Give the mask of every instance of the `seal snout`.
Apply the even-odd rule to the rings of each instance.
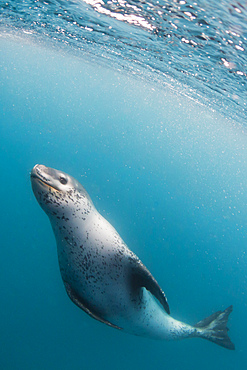
[[[32,173],[35,172],[33,173],[48,172],[47,169],[48,171],[48,167],[44,166],[46,165],[37,164],[33,167],[32,172]]]
[[[36,179],[40,180],[46,184],[48,184],[50,182],[49,175],[49,168],[43,165],[36,164],[33,168],[31,172],[31,179]]]
[[[31,172],[31,177],[41,177],[41,178],[45,177],[46,174],[49,174],[49,168],[43,165],[37,164],[33,167],[33,168]]]
[[[30,174],[31,178],[38,178],[37,170],[39,165],[37,163],[32,169]]]
[[[46,167],[45,166],[37,164],[32,168],[31,173],[31,177],[37,177],[38,174],[42,171],[42,167]]]
[[[31,172],[31,180],[33,184],[38,184],[42,186],[43,189],[44,185],[46,187],[52,188],[57,191],[61,191],[60,187],[61,179],[62,176],[59,177],[59,171],[56,170],[49,167],[43,166],[45,165],[36,164],[33,168]]]

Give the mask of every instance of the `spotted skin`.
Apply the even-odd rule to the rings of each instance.
[[[203,329],[194,327],[183,323],[172,318],[165,294],[151,274],[134,253],[130,251],[115,229],[95,208],[87,192],[77,180],[63,172],[41,165],[36,165],[31,172],[32,188],[38,202],[49,217],[56,239],[59,264],[61,274],[67,294],[73,302],[93,318],[110,326],[137,335],[146,336],[158,339],[176,339],[202,335]]]

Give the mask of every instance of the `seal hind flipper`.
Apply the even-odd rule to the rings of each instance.
[[[135,261],[135,266],[133,270],[132,271],[132,277],[131,281],[133,289],[139,289],[137,288],[145,287],[160,303],[168,314],[170,314],[170,311],[167,299],[164,292],[163,291],[157,282],[152,275],[144,265],[139,261]]]
[[[213,342],[223,347],[232,350],[236,349],[228,335],[228,330],[227,326],[228,318],[233,309],[232,305],[223,311],[219,311],[215,313],[194,325],[195,328],[199,329],[195,336],[198,336]]]
[[[83,300],[71,287],[69,283],[64,283],[66,290],[67,293],[69,297],[72,301],[74,303],[85,312],[90,316],[96,320],[97,320],[113,328],[120,330],[122,330],[123,329],[113,324],[101,317],[100,317],[98,313],[97,313],[85,302]]]

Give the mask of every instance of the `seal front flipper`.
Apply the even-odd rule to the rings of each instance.
[[[64,282],[64,283],[66,290],[67,293],[69,297],[72,301],[74,303],[80,308],[84,311],[90,316],[95,319],[109,326],[119,330],[121,330],[123,329],[113,324],[101,317],[100,317],[98,313],[97,313],[91,308],[89,306],[71,287],[69,283]]]
[[[168,314],[170,314],[170,311],[166,296],[157,282],[152,275],[148,270],[142,263],[140,260],[136,260],[132,270],[131,277],[131,284],[134,290],[144,287],[158,300]]]

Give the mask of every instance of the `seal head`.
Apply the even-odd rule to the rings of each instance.
[[[85,207],[87,207],[89,202],[92,204],[92,202],[88,194],[84,188],[76,179],[61,171],[42,165],[36,164],[31,172],[31,182],[33,191],[38,202],[44,211],[49,215],[47,216],[54,215],[54,209],[58,209],[62,202],[67,206],[63,209],[67,211],[75,204],[74,199],[80,200],[80,203],[83,203],[83,198],[85,201]]]

